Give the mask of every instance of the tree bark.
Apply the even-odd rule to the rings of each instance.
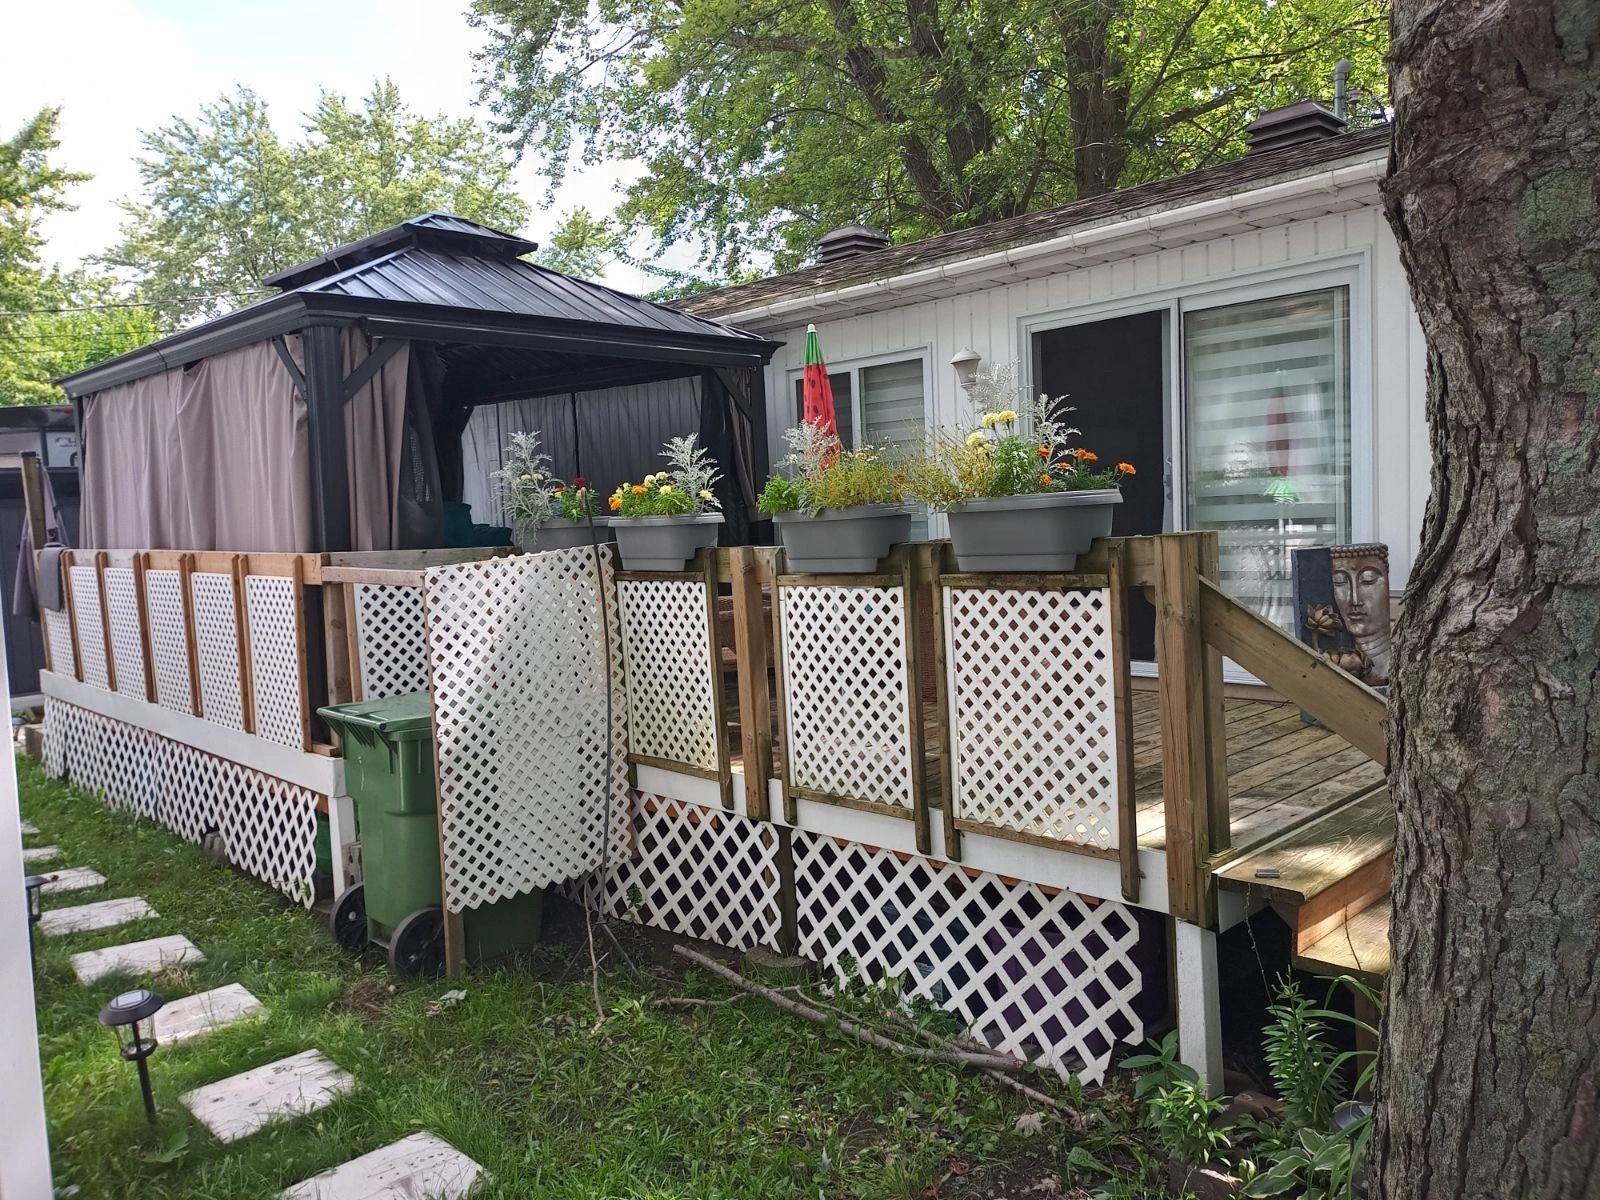
[[[1382,1196],[1395,1199],[1600,1197],[1600,551],[1600,63],[1600,11],[1592,0],[1394,0],[1392,66],[1397,128],[1385,200],[1428,343],[1428,419],[1434,460],[1433,491],[1396,641],[1389,732],[1391,786],[1396,804],[1394,959],[1383,1031],[1373,1159]]]

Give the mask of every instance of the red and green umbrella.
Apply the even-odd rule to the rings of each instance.
[[[835,439],[838,435],[836,411],[830,380],[822,355],[815,325],[808,325],[805,346],[805,364],[803,380],[803,422],[818,426]]]

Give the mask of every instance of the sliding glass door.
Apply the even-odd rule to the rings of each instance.
[[[1292,551],[1299,548],[1351,541],[1351,403],[1349,288],[1338,287],[1203,309],[1184,308],[1183,318],[1185,527],[1218,532],[1222,586],[1232,595],[1287,630],[1292,627]]]

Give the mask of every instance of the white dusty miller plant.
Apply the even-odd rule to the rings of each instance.
[[[491,473],[490,478],[514,527],[525,535],[534,535],[554,514],[553,491],[562,484],[553,477],[551,458],[540,450],[540,433],[536,432],[512,432],[504,454],[502,468]]]
[[[1002,413],[1009,413],[1013,421],[1023,391],[1015,378],[1015,363],[995,367],[992,371],[978,371],[969,393],[971,402],[984,427],[992,427],[993,421],[983,421],[984,417],[998,418]],[[1064,403],[1068,396],[1064,394],[1053,398],[1041,391],[1028,403],[1020,405],[1028,412],[1024,429],[1041,444],[1054,448],[1066,446],[1082,432],[1058,419],[1074,410]]]
[[[700,502],[698,512],[717,507],[717,501],[705,499],[722,476],[708,450],[697,445],[697,435],[671,437],[665,444],[662,456],[668,463],[668,471],[677,489]]]

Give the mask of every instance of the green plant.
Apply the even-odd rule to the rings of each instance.
[[[759,510],[770,515],[798,510],[813,518],[826,508],[835,510],[873,504],[895,504],[903,500],[905,476],[879,449],[868,446],[852,451],[843,450],[837,438],[813,423],[803,423],[784,432],[791,452],[778,464],[779,472],[771,476],[758,499]]]
[[[1224,1101],[1207,1097],[1202,1085],[1196,1081],[1173,1080],[1160,1087],[1147,1101],[1148,1119],[1159,1146],[1171,1157],[1193,1166],[1206,1166],[1231,1144],[1227,1132],[1212,1125],[1225,1108]]]
[[[662,454],[669,464],[669,469],[648,475],[638,483],[622,483],[607,502],[612,512],[624,518],[703,515],[720,507],[712,490],[720,475],[707,450],[697,446],[697,434],[671,438],[665,445]]]
[[[1326,1040],[1327,1028],[1318,1009],[1291,980],[1281,981],[1276,997],[1268,1009],[1271,1019],[1264,1032],[1267,1062],[1283,1106],[1285,1124],[1298,1129],[1326,1129],[1335,1107],[1344,1097],[1338,1071],[1343,1061],[1334,1055]]]
[[[1058,419],[1071,409],[1063,406],[1065,398],[1039,393],[1030,408],[1029,430],[1024,431],[1022,418],[1013,407],[1017,391],[1009,365],[987,373],[980,371],[970,393],[979,421],[966,433],[939,432],[930,438],[925,453],[906,467],[904,491],[908,496],[941,508],[968,500],[1055,492],[1118,488],[1124,478],[1137,472],[1126,461],[1107,469],[1097,466],[1098,454],[1071,443],[1081,432]]]
[[[502,468],[491,473],[490,477],[514,526],[524,535],[536,537],[540,528],[554,517],[577,521],[587,519],[594,511],[592,490],[582,477],[575,477],[569,484],[553,474],[550,456],[540,451],[540,434],[536,432],[513,432],[505,449]]]
[[[1135,1081],[1134,1096],[1136,1101],[1143,1101],[1153,1092],[1174,1082],[1199,1083],[1198,1072],[1178,1059],[1179,1045],[1177,1030],[1171,1030],[1158,1042],[1152,1038],[1148,1043],[1153,1052],[1141,1053],[1122,1059],[1118,1064],[1121,1069],[1143,1072]]]

